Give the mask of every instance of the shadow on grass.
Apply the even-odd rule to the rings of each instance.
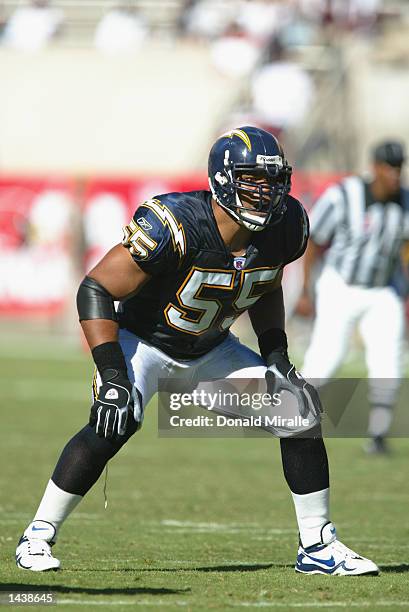
[[[158,588],[146,587],[120,588],[104,588],[82,587],[76,587],[54,584],[46,584],[4,583],[0,585],[0,592],[6,592],[15,591],[22,592],[26,591],[33,592],[38,591],[45,592],[71,594],[76,593],[76,594],[99,595],[124,595],[128,596],[145,594],[146,595],[157,595],[161,596],[166,595],[185,594],[191,591],[191,588],[181,589]]]
[[[379,566],[382,573],[409,573],[409,564],[408,564],[402,563],[404,564],[390,565],[381,565]]]
[[[191,567],[151,567],[115,568],[93,569],[69,570],[69,571],[94,572],[111,572],[115,571],[124,572],[170,572],[174,573],[183,572],[251,572],[272,568],[270,567],[294,567],[291,565],[287,566],[283,565],[277,565],[270,563],[272,564],[243,564],[231,565]]]
[[[206,566],[195,567],[177,568],[161,568],[157,570],[149,568],[144,568],[139,571],[151,571],[178,572],[182,571],[183,572],[193,571],[200,572],[252,572],[271,568],[273,564],[238,564],[234,565]]]

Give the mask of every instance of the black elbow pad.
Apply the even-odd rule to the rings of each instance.
[[[86,276],[80,284],[77,294],[77,308],[79,316],[79,320],[106,319],[116,321],[117,319],[112,296],[105,288],[92,278]]]

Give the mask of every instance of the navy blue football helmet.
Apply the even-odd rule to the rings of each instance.
[[[208,173],[210,188],[215,199],[237,222],[253,231],[259,231],[272,224],[279,222],[286,209],[286,197],[290,190],[292,168],[288,165],[281,146],[275,137],[267,131],[255,127],[245,126],[225,134],[216,141],[209,154]]]

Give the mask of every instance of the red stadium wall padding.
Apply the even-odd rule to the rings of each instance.
[[[71,220],[74,204],[74,183],[65,179],[35,178],[0,176],[0,315],[24,316],[29,315],[51,316],[60,312],[65,305],[70,287],[72,248]]]
[[[81,198],[75,197],[79,191],[73,180],[48,177],[39,178],[0,176],[0,314],[20,316],[30,315],[51,316],[60,313],[68,300],[72,298],[73,213],[81,214],[85,242],[84,268],[87,272],[101,257],[104,253],[121,240],[123,226],[128,223],[134,212],[142,202],[159,194],[174,191],[188,191],[208,188],[206,173],[196,173],[178,177],[119,178],[109,177],[90,178],[83,186]],[[332,182],[338,179],[340,175],[307,175],[295,172],[292,193],[309,208],[316,197]],[[295,267],[286,271],[289,285],[297,285]]]

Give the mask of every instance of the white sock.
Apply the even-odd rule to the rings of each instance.
[[[320,543],[321,539],[321,530],[324,525],[329,522],[329,487],[322,490],[304,495],[292,493],[301,541],[304,548]]]
[[[389,430],[391,425],[393,414],[392,407],[380,406],[375,406],[370,409],[369,419],[368,432],[371,437],[376,437],[378,436],[385,437]]]
[[[54,525],[56,532],[55,541],[60,527],[64,521],[83,498],[82,496],[69,493],[61,489],[50,479],[47,486],[37,511],[33,520],[44,520]]]

